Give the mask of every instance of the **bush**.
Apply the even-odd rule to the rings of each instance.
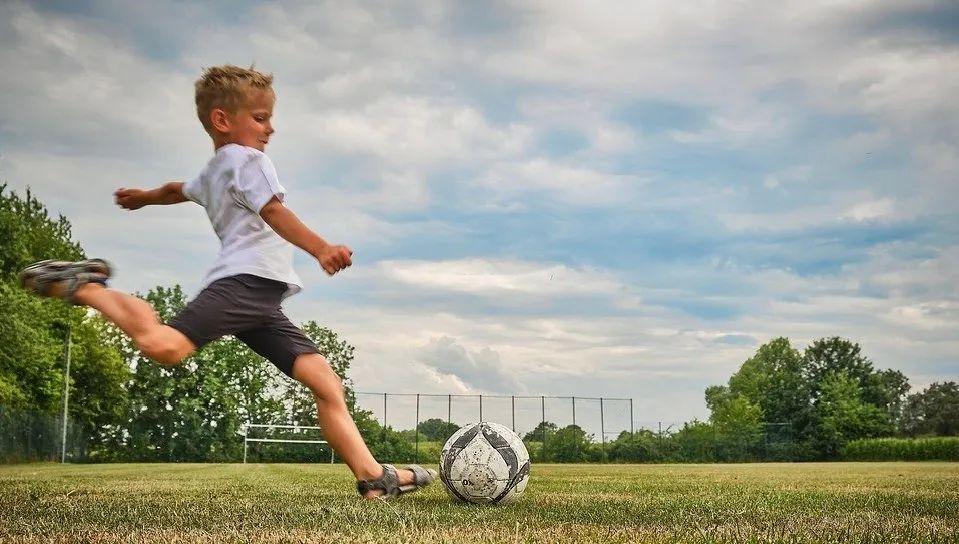
[[[609,457],[611,461],[634,463],[663,462],[667,458],[667,439],[657,436],[651,431],[644,429],[634,433],[623,432],[609,445]]]
[[[932,437],[912,439],[886,438],[856,440],[848,443],[842,451],[843,460],[868,461],[921,461],[932,460],[959,461],[959,437]]]

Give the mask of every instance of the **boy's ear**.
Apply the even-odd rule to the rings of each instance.
[[[211,124],[214,129],[220,132],[230,132],[230,119],[227,112],[218,108],[214,108],[210,113]]]

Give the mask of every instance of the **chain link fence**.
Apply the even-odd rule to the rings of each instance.
[[[522,438],[539,444],[540,451],[545,452],[546,444],[550,432],[572,425],[579,427],[605,450],[607,442],[615,439],[623,432],[633,433],[636,428],[633,412],[633,400],[627,398],[560,396],[482,395],[355,392],[357,407],[371,413],[383,427],[401,431],[410,431],[416,458],[435,456],[454,428],[481,421],[496,422],[511,429]],[[449,423],[448,432],[431,441],[425,440],[417,430],[421,428],[421,424],[433,420]]]
[[[88,438],[82,427],[75,422],[68,420],[65,436],[62,416],[57,415],[17,410],[0,405],[0,463],[34,462],[39,461],[84,461],[87,457]]]

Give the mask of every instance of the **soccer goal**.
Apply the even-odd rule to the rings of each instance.
[[[321,427],[309,426],[279,425],[263,424],[247,424],[244,433],[244,448],[243,463],[247,463],[247,456],[248,448],[250,443],[290,443],[313,444],[323,444],[328,445],[328,442],[324,440],[308,439],[278,438],[258,438],[250,437],[250,429],[260,428],[264,429],[268,432],[272,430],[279,429],[293,430],[293,432],[314,430],[319,432]],[[330,464],[334,463],[334,451],[330,447]]]

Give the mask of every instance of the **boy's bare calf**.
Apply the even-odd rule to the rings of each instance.
[[[94,308],[119,327],[135,342],[142,353],[161,364],[169,366],[176,365],[193,353],[196,349],[192,342],[181,332],[160,322],[153,308],[145,301],[134,296],[104,287],[98,284],[87,284],[78,289],[74,297],[74,302]]]

